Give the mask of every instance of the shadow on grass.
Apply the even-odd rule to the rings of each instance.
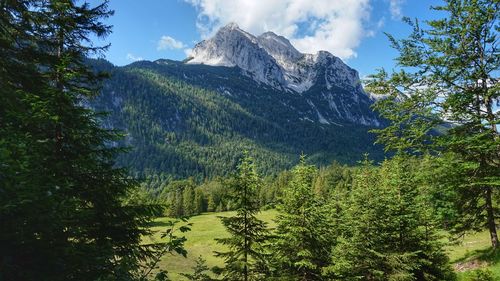
[[[167,220],[155,220],[157,221],[150,222],[148,225],[148,227],[169,227],[171,226],[171,222]]]
[[[188,220],[192,217],[171,218],[163,217],[160,218],[153,221],[148,224],[148,227],[153,228],[157,227],[162,228],[171,228],[175,225],[175,229],[178,229],[182,226],[187,226],[191,225],[190,221]]]
[[[455,263],[468,262],[466,261],[476,260],[480,261],[485,262],[492,265],[499,263],[500,263],[500,249],[494,249],[490,247],[489,248],[471,251],[466,254],[461,258],[454,261]]]

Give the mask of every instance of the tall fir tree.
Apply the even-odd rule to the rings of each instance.
[[[287,280],[323,280],[322,271],[330,263],[330,254],[335,238],[327,204],[314,195],[313,182],[317,172],[315,167],[305,164],[305,156],[301,155],[300,163],[292,171],[291,180],[285,188],[282,199],[283,203],[278,206],[279,214],[276,220],[277,225],[273,247],[274,256],[273,261],[274,275]]]
[[[442,153],[452,153],[459,158],[461,165],[462,184],[458,187],[457,198],[461,203],[459,220],[449,224],[458,232],[486,227],[490,231],[491,243],[494,248],[498,247],[497,223],[498,211],[493,201],[499,196],[500,176],[500,138],[498,125],[500,121],[500,112],[496,111],[494,105],[499,103],[500,91],[498,80],[498,71],[500,64],[498,40],[500,5],[498,0],[445,0],[442,6],[437,6],[432,9],[446,14],[446,18],[426,22],[428,28],[422,28],[418,21],[405,20],[413,27],[413,32],[407,39],[399,40],[389,35],[392,46],[400,53],[396,60],[401,70],[390,75],[383,70],[372,76],[368,84],[368,89],[373,92],[386,95],[375,107],[384,117],[391,121],[391,125],[378,131],[380,142],[385,144],[388,150]],[[442,124],[440,135],[432,131]]]
[[[1,84],[0,175],[2,183],[0,199],[0,223],[2,230],[0,234],[0,279],[8,280],[107,280],[132,278],[140,263],[152,254],[152,248],[141,245],[141,237],[149,233],[144,227],[161,208],[154,206],[138,206],[126,205],[122,202],[137,184],[127,176],[126,171],[115,167],[114,158],[122,149],[110,146],[112,142],[121,136],[115,131],[102,129],[100,115],[84,107],[85,102],[97,94],[100,77],[85,65],[86,56],[102,52],[107,48],[92,45],[91,36],[104,37],[110,32],[110,27],[101,22],[112,14],[106,1],[93,8],[86,2],[66,0],[40,1],[0,1],[1,38],[0,63]]]
[[[393,159],[384,161],[381,168],[373,167],[370,162],[365,161],[363,166],[355,176],[352,192],[347,201],[348,208],[344,210],[342,221],[342,233],[332,255],[332,263],[325,272],[334,280],[454,280],[455,277],[449,264],[436,223],[424,192],[420,190],[420,178],[418,174],[419,162],[410,157],[398,155]]]
[[[238,167],[238,174],[229,186],[231,190],[231,195],[236,212],[236,215],[231,217],[221,217],[222,223],[231,237],[215,239],[219,244],[227,246],[229,250],[225,252],[216,252],[215,255],[224,259],[225,264],[224,268],[218,269],[217,273],[222,274],[223,280],[236,281],[262,280],[265,269],[267,252],[263,249],[268,237],[268,232],[265,223],[255,216],[259,211],[257,191],[261,181],[256,171],[253,160],[246,151]]]

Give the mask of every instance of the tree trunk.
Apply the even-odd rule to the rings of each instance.
[[[494,249],[498,248],[498,237],[496,227],[495,219],[492,201],[492,191],[491,187],[487,187],[486,189],[485,198],[486,203],[485,205],[487,213],[487,218],[488,230],[489,228],[491,242]]]
[[[56,87],[58,91],[56,94],[56,101],[58,102],[57,113],[58,117],[62,117],[63,105],[62,97],[64,93],[63,74],[59,68],[60,62],[61,64],[64,45],[64,36],[65,38],[63,31],[59,28],[57,38],[58,36],[57,59],[58,59],[57,64],[58,64],[55,70],[55,75],[54,79],[55,81]],[[61,157],[63,138],[63,126],[60,119],[55,125],[55,153],[56,159]]]
[[[486,190],[485,197],[485,202],[487,213],[487,222],[491,240],[492,246],[494,249],[498,248],[498,237],[496,228],[494,208],[492,202],[492,189],[490,185]],[[498,142],[499,134],[496,124],[495,116],[493,113],[493,100],[489,95],[486,99],[487,120],[491,128],[494,141]],[[485,81],[483,87],[487,90],[486,82]],[[493,161],[493,165],[498,164]],[[491,157],[494,159],[497,157]]]

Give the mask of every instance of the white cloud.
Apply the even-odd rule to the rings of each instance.
[[[403,3],[404,5],[405,0],[390,0],[390,9],[391,17],[394,19],[400,19],[403,17],[402,8]]]
[[[377,22],[376,27],[378,28],[376,29],[381,29],[385,24],[385,17],[383,17],[378,21]]]
[[[272,31],[288,38],[301,52],[314,53],[320,50],[326,50],[344,59],[356,57],[355,51],[364,37],[372,35],[367,26],[369,22],[371,10],[370,0],[267,0],[263,1],[251,0],[184,0],[196,8],[198,12],[197,26],[203,38],[209,37],[220,27],[230,22],[235,22],[243,29],[257,35],[266,31]]]
[[[381,17],[377,22],[375,22],[372,24],[370,29],[366,29],[365,33],[365,37],[375,37],[377,33],[378,32],[384,27],[385,23],[385,17]]]
[[[185,50],[184,48],[184,52],[186,56],[186,57],[190,57],[192,52],[192,49],[190,48],[186,48]]]
[[[164,35],[164,36],[161,37],[157,44],[157,50],[176,49],[180,49],[185,48],[185,44],[169,36]]]
[[[130,61],[139,61],[144,60],[143,58],[139,56],[135,56],[134,54],[130,53],[129,52],[126,56],[126,59]]]

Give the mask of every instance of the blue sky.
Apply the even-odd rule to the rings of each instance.
[[[387,39],[383,32],[387,32],[397,37],[405,37],[411,29],[400,20],[402,16],[427,20],[440,15],[428,9],[432,5],[439,5],[442,1],[418,0],[141,0],[111,0],[110,5],[116,14],[107,21],[113,26],[113,33],[101,43],[111,43],[111,47],[106,54],[106,59],[117,65],[125,65],[137,60],[154,60],[162,58],[182,60],[196,43],[212,34],[221,26],[234,21],[243,29],[257,35],[265,31],[270,30],[289,38],[300,51],[309,52],[325,49],[340,57],[349,65],[359,71],[361,77],[372,73],[379,67],[390,69],[394,67],[393,59],[396,54],[390,47]],[[95,4],[98,0],[90,0]]]

